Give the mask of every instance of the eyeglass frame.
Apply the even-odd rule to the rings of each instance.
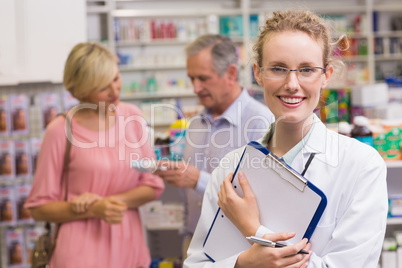
[[[302,67],[295,69],[290,69],[285,67],[275,66],[269,67],[271,66],[262,66],[264,67],[259,67],[260,74],[261,73],[263,73],[262,69],[267,68],[271,69],[274,68],[278,68],[287,70],[286,76],[283,76],[285,77],[281,79],[273,78],[268,78],[263,75],[265,77],[263,78],[274,80],[282,80],[286,79],[291,71],[295,71],[296,73],[297,78],[299,79],[299,75],[298,74],[300,69],[314,68],[315,69],[321,69],[322,73],[319,75],[326,74],[326,68],[322,67],[314,66],[316,67]]]

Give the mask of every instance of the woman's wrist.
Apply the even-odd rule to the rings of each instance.
[[[248,226],[245,227],[242,232],[244,237],[250,236],[254,236],[257,232],[259,228],[261,225],[259,221],[254,223],[249,223]]]
[[[245,252],[240,253],[237,259],[234,267],[237,268],[248,267],[247,260],[247,254],[246,252],[248,251],[243,251]]]
[[[97,210],[97,206],[101,203],[99,202],[103,200],[101,199],[100,199],[96,201],[88,208],[87,212],[86,212],[89,218],[99,218],[96,212]]]

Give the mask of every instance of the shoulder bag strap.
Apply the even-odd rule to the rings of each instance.
[[[69,117],[65,114],[59,114],[65,118],[66,136],[66,148],[64,158],[62,174],[62,181],[64,177],[65,183],[65,196],[64,201],[68,201],[68,166],[70,161],[71,141],[72,136],[71,121]],[[49,260],[50,260],[57,242],[57,239],[61,223],[58,223],[56,227],[55,233],[51,249],[49,253]],[[50,232],[50,223],[46,223],[46,227],[47,229],[49,225],[49,234]]]

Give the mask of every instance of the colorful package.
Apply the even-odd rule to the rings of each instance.
[[[12,119],[11,121],[12,123],[12,129],[11,133],[14,134],[18,134],[27,135],[29,132],[28,111],[29,103],[29,99],[27,95],[25,94],[12,94],[14,95],[10,95],[10,103]]]
[[[42,93],[40,94],[40,98],[42,113],[42,126],[44,130],[48,124],[59,114],[61,110],[60,107],[60,101],[59,94],[55,92],[50,93],[46,92],[47,93]]]
[[[16,202],[17,222],[20,223],[34,223],[34,221],[31,216],[29,209],[24,208],[24,205],[27,198],[29,194],[31,189],[31,185],[27,184],[22,184],[24,185],[19,185],[15,186],[15,198]]]
[[[11,124],[10,115],[11,115],[9,102],[9,98],[5,95],[4,96],[0,96],[0,136],[9,136],[11,131]]]
[[[397,160],[401,159],[401,132],[400,128],[396,127],[392,129],[386,134],[387,148],[387,160]]]
[[[42,139],[38,138],[31,138],[30,141],[31,162],[32,171],[32,175],[34,175],[36,168],[37,158],[41,147],[42,141]]]
[[[15,151],[14,142],[11,140],[0,140],[0,181],[5,180],[13,179],[15,176]]]
[[[30,150],[30,144],[28,140],[16,140],[14,141],[15,149],[15,165],[16,177],[20,177],[27,178],[31,175],[32,170],[31,166],[32,166]]]
[[[15,224],[16,220],[16,214],[15,201],[14,190],[13,186],[2,186],[4,187],[0,187],[0,225],[5,225],[9,226]]]
[[[6,230],[5,235],[5,240],[7,256],[7,260],[8,268],[21,268],[25,267],[25,259],[26,259],[25,255],[24,236],[23,229],[19,228],[14,228],[16,229],[10,229]]]

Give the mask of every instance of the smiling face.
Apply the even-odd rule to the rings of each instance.
[[[264,89],[264,98],[267,105],[275,116],[276,121],[284,123],[302,123],[311,116],[319,101],[321,90],[326,87],[329,82],[333,72],[332,66],[323,66],[323,49],[321,44],[313,39],[305,33],[300,31],[286,31],[268,35],[263,46],[262,66],[267,67],[282,67],[290,69],[296,69],[304,67],[326,67],[326,73],[311,81],[299,81],[296,72],[292,71],[282,80],[267,79],[260,71],[256,62],[254,65],[254,73],[257,81]]]

